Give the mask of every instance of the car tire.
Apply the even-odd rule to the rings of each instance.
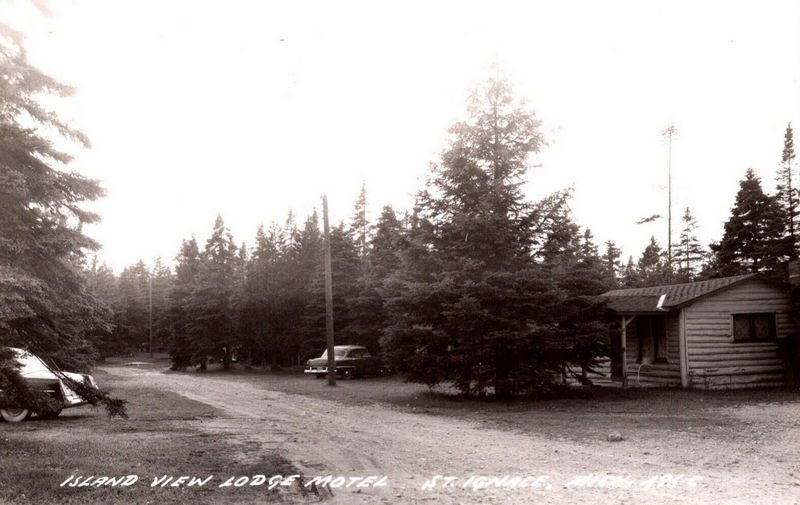
[[[45,419],[54,419],[58,417],[62,411],[64,409],[60,409],[52,411],[50,411],[42,414],[39,416]]]
[[[0,415],[6,422],[13,423],[21,422],[27,420],[31,416],[31,412],[29,409],[19,408],[5,408],[0,410]]]
[[[342,371],[342,378],[345,380],[351,380],[355,378],[355,375],[353,371],[349,369]]]

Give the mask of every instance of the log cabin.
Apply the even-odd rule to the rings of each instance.
[[[712,389],[782,386],[786,383],[787,369],[778,347],[782,339],[797,338],[798,328],[790,315],[789,285],[766,278],[758,273],[695,282],[651,287],[611,290],[600,296],[619,323],[617,331],[612,331],[610,373],[612,380],[621,381],[623,386],[676,386]]]

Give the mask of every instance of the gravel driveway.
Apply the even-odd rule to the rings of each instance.
[[[634,428],[619,427],[626,440],[617,443],[604,440],[586,443],[561,438],[486,427],[478,422],[409,412],[379,404],[357,406],[269,390],[266,383],[235,381],[219,377],[164,373],[150,369],[107,367],[106,372],[140,381],[147,386],[169,390],[220,409],[225,414],[212,420],[197,421],[203,429],[218,433],[234,446],[239,460],[250,463],[266,451],[278,451],[302,470],[307,479],[319,475],[354,476],[389,476],[385,488],[333,488],[330,503],[457,503],[617,504],[800,504],[800,414],[796,404],[765,404],[732,409],[723,414],[742,419],[753,432],[733,439],[673,430],[658,440],[637,440]],[[506,476],[548,476],[544,487],[466,489],[461,486],[472,476]],[[631,478],[600,487],[568,485],[576,476],[607,474]],[[453,487],[421,490],[426,481],[436,475],[457,477]],[[672,488],[666,480],[651,487],[641,485],[647,478],[668,474],[685,476]],[[685,479],[695,476],[703,477],[695,486]],[[564,423],[581,423],[580,418],[565,418]],[[233,476],[236,470],[224,469]]]

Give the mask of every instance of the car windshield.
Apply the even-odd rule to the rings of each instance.
[[[15,350],[16,358],[21,366],[20,373],[24,375],[35,372],[50,371],[38,357],[25,351],[19,350]]]

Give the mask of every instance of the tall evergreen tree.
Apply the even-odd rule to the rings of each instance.
[[[789,243],[789,256],[791,260],[797,258],[798,236],[797,230],[800,201],[797,185],[797,181],[794,177],[794,169],[793,165],[795,157],[793,141],[793,131],[790,122],[786,129],[780,167],[776,179],[776,199],[785,219],[785,227],[784,236]]]
[[[139,346],[147,340],[149,328],[148,286],[149,286],[150,273],[143,261],[139,260],[135,265],[125,268],[120,274],[118,282],[118,293],[115,306],[115,333],[120,341],[124,343],[125,350],[130,351],[136,350]]]
[[[272,369],[278,369],[283,362],[293,362],[289,354],[297,339],[296,331],[300,323],[301,310],[306,301],[304,286],[298,283],[295,276],[299,272],[293,262],[295,258],[287,244],[286,238],[292,231],[273,223],[266,233],[262,226],[258,230],[245,282],[246,302],[244,332],[248,337],[244,342],[248,346],[251,364],[264,364],[271,363]]]
[[[401,225],[392,207],[387,205],[383,209],[375,227],[375,232],[370,241],[366,271],[362,273],[358,281],[357,291],[349,301],[348,311],[350,315],[350,320],[343,335],[349,342],[366,346],[374,353],[378,353],[386,321],[386,309],[381,293],[384,283],[399,267],[398,249],[400,245]]]
[[[236,344],[236,331],[234,301],[236,285],[237,249],[230,233],[225,226],[222,218],[218,214],[211,237],[207,240],[201,259],[196,285],[191,297],[189,313],[190,321],[188,326],[192,351],[192,362],[200,365],[201,371],[206,368],[208,358],[220,358],[226,369],[230,368],[233,348]]]
[[[656,241],[652,236],[650,242],[645,248],[637,264],[637,272],[638,284],[641,286],[652,286],[666,284],[673,282],[671,268],[665,253]]]
[[[84,272],[89,293],[98,302],[100,310],[105,312],[104,319],[113,322],[103,331],[99,331],[92,343],[102,357],[125,351],[125,345],[118,339],[113,325],[114,313],[118,292],[117,285],[117,278],[111,269],[104,263],[100,263],[97,254],[93,254],[89,265]]]
[[[171,316],[171,303],[170,298],[173,288],[174,277],[169,267],[163,263],[160,257],[156,259],[152,269],[151,276],[152,283],[149,287],[149,295],[152,299],[153,348],[161,352],[169,347],[169,341],[172,329]]]
[[[735,275],[748,272],[772,271],[783,261],[789,257],[791,248],[788,240],[784,237],[785,221],[779,205],[774,198],[764,193],[760,181],[752,169],[748,169],[745,178],[741,181],[735,204],[731,211],[731,216],[725,224],[725,231],[721,242],[711,245],[717,267],[716,276]]]
[[[354,299],[357,297],[361,272],[357,243],[353,240],[353,236],[341,224],[330,229],[331,265],[335,334],[346,338],[353,335],[347,332],[353,317],[351,310]],[[325,346],[325,302],[324,277],[322,268],[318,268],[308,291],[308,302],[304,310],[302,330],[304,335],[302,342],[301,353],[311,352],[317,355]],[[337,340],[343,344],[355,344],[363,342]]]
[[[683,226],[679,238],[679,242],[673,244],[673,262],[677,267],[678,279],[683,282],[691,281],[695,279],[699,268],[704,258],[704,250],[699,240],[696,235],[697,223],[689,208],[687,207],[682,218]]]
[[[257,229],[255,242],[250,259],[246,266],[247,274],[242,287],[242,297],[238,320],[238,325],[243,337],[242,342],[245,348],[245,353],[248,357],[251,364],[264,363],[267,344],[270,334],[267,324],[267,311],[269,290],[274,287],[269,284],[269,270],[277,254],[276,245],[270,241],[262,224]]]
[[[602,257],[603,269],[608,288],[611,289],[619,287],[619,279],[622,268],[620,257],[622,253],[620,249],[616,247],[615,243],[609,240],[605,244],[606,248]]]
[[[354,214],[351,221],[350,230],[353,235],[357,249],[362,271],[365,272],[367,268],[367,261],[369,238],[369,222],[367,218],[367,206],[366,187],[365,182],[362,182],[362,186],[357,200],[355,205]]]
[[[402,225],[391,205],[385,205],[382,210],[381,214],[375,226],[375,233],[372,238],[369,253],[370,275],[374,280],[378,286],[398,269],[400,260],[397,254],[400,245],[402,230]]]
[[[403,249],[401,268],[385,285],[391,321],[385,345],[388,357],[410,380],[430,384],[451,380],[460,391],[481,394],[491,391],[498,397],[537,390],[551,384],[567,359],[577,359],[576,344],[568,339],[584,337],[584,332],[559,317],[570,307],[550,268],[533,262],[534,249],[549,241],[542,229],[553,225],[552,212],[546,212],[545,204],[534,206],[524,200],[520,187],[530,153],[537,152],[542,144],[538,120],[524,105],[514,100],[508,82],[494,77],[472,94],[468,107],[468,119],[451,127],[452,142],[439,163],[432,167],[426,190],[421,191]],[[550,240],[545,256],[552,261],[563,244]],[[558,229],[573,230],[567,223]]]
[[[192,348],[189,333],[190,315],[192,295],[196,288],[201,264],[199,247],[195,238],[191,238],[187,240],[183,240],[180,251],[176,257],[175,277],[170,298],[171,337],[169,350],[172,361],[173,368],[184,368],[190,365],[192,361]]]
[[[630,256],[623,270],[620,281],[622,287],[629,288],[640,287],[641,283],[637,269],[632,256]]]
[[[66,168],[72,157],[55,148],[48,135],[85,147],[89,146],[88,139],[41,105],[42,98],[70,95],[72,90],[46,75],[28,63],[20,34],[0,23],[0,120],[0,275],[0,390],[23,404],[34,397],[24,390],[13,357],[5,346],[25,347],[53,366],[86,371],[96,356],[91,344],[93,334],[110,330],[107,313],[92,295],[86,283],[81,264],[87,252],[97,249],[98,244],[82,232],[83,224],[98,221],[98,216],[82,208],[82,203],[100,198],[104,192],[98,183]],[[104,397],[93,396],[87,400],[94,402],[101,400],[115,413],[120,413],[121,404]],[[80,394],[90,394],[79,389]]]

